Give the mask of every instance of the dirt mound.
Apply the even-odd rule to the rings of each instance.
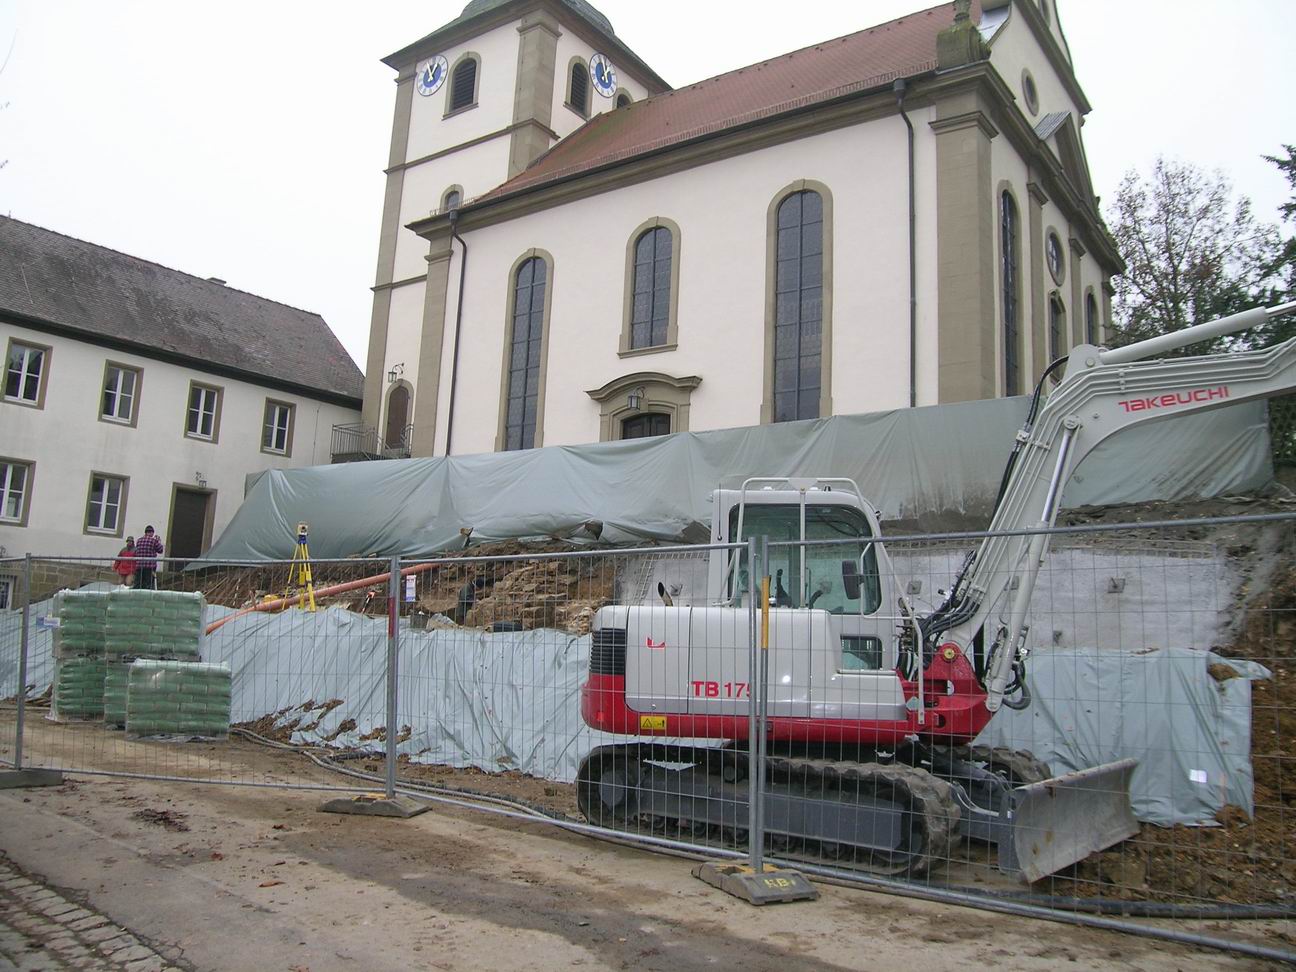
[[[502,624],[525,630],[550,626],[575,633],[588,633],[594,612],[614,598],[617,573],[616,548],[606,546],[604,556],[534,560],[536,554],[573,551],[573,544],[561,541],[503,541],[437,555],[437,559],[450,561],[415,575],[415,604],[401,603],[401,614],[448,617],[458,624],[483,628]],[[209,603],[242,609],[266,598],[297,592],[298,586],[286,563],[252,567],[217,567],[169,577],[174,588],[201,591]],[[310,565],[315,591],[387,573],[388,562],[376,560],[370,562],[318,563]],[[359,613],[382,616],[388,611],[386,582],[326,597],[317,595],[317,602]],[[482,561],[484,557],[511,559]]]

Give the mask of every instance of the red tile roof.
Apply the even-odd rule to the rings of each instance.
[[[499,197],[694,139],[856,92],[872,90],[897,79],[936,70],[936,35],[953,22],[953,2],[938,6],[721,75],[596,116],[550,149],[522,173],[481,197],[479,202]],[[980,3],[973,3],[973,22],[980,20]]]

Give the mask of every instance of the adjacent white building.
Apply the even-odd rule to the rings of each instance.
[[[672,91],[584,0],[472,0],[457,19],[385,60],[397,73],[397,94],[364,397],[364,421],[389,442],[420,455],[459,454],[728,427],[1027,393],[1052,361],[1078,343],[1098,343],[1109,314],[1110,278],[1123,266],[1098,212],[1080,134],[1089,105],[1076,80],[1054,0],[952,2]]]
[[[110,556],[151,523],[166,540],[168,554],[188,558],[202,553],[233,516],[242,501],[246,477],[264,470],[330,462],[332,428],[357,423],[363,377],[321,317],[228,287],[222,281],[195,277],[9,218],[0,218],[0,343],[5,351],[0,420],[0,556]],[[13,590],[13,570],[0,565],[0,608]]]

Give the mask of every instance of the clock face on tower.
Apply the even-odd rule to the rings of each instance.
[[[595,90],[602,96],[606,98],[611,98],[615,95],[617,88],[617,77],[615,69],[610,61],[604,54],[595,53],[590,60],[590,72]]]
[[[444,82],[448,72],[448,64],[446,58],[440,54],[419,64],[416,68],[416,87],[419,93],[424,96],[430,96],[440,89]]]

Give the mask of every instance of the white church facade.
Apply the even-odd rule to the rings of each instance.
[[[1110,279],[1123,266],[1098,212],[1080,135],[1088,103],[1075,77],[1053,0],[988,0],[947,4],[672,91],[584,0],[473,0],[453,22],[385,60],[397,73],[397,95],[364,395],[364,420],[418,456],[464,454],[733,427],[1028,393],[1050,362],[1078,343],[1099,343],[1110,312]]]

